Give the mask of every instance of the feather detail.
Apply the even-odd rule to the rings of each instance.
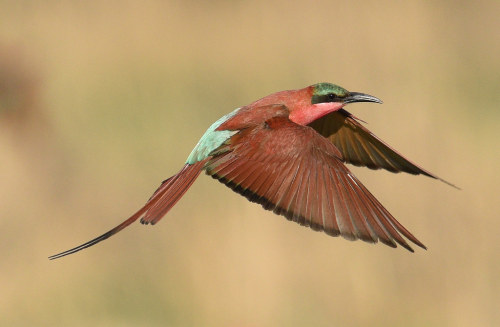
[[[159,199],[153,203],[143,216],[140,221],[143,224],[156,224],[180,199],[194,182],[201,172],[202,168],[206,161],[204,160],[191,165],[187,164],[182,168],[180,172],[163,182],[153,197],[157,197]]]
[[[358,166],[365,166],[371,169],[383,169],[393,172],[404,172],[416,175],[422,174],[441,181],[457,189],[459,188],[413,163],[381,140],[358,122],[355,117],[345,110],[341,109],[320,118],[308,125],[314,129],[320,134],[331,141],[338,149],[342,154],[345,162]]]
[[[285,117],[274,117],[260,124],[248,126],[230,138],[215,155],[205,163],[206,172],[249,200],[261,204],[264,208],[314,230],[321,230],[332,236],[340,235],[349,240],[360,239],[374,244],[378,240],[394,248],[397,243],[413,252],[403,236],[424,249],[426,247],[419,241],[394,218],[352,174],[342,163],[343,156],[332,143],[315,132],[312,128],[295,124]],[[351,149],[352,153],[360,154],[362,150]]]

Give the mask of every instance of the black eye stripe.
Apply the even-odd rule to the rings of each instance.
[[[332,102],[341,101],[339,100],[343,98],[343,96],[340,96],[334,93],[326,93],[328,94],[317,95],[313,95],[311,100],[312,104],[321,103]]]

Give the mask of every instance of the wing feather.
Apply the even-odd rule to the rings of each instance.
[[[340,229],[338,220],[339,218],[335,211],[335,199],[333,194],[334,186],[328,174],[324,165],[320,165],[319,168],[321,173],[322,174],[318,176],[322,179],[318,181],[318,187],[321,189],[317,192],[320,197],[318,200],[321,205],[317,205],[321,211],[320,210],[320,214],[321,220],[326,233],[332,236],[340,236]]]
[[[365,241],[370,242],[376,242],[377,238],[377,234],[375,231],[375,227],[371,225],[367,218],[368,213],[360,195],[356,191],[351,184],[349,180],[349,176],[346,175],[341,177],[343,177],[346,190],[353,202],[352,208],[355,210],[354,217],[359,217],[359,220],[353,219],[359,225],[358,230],[361,230],[360,238]],[[383,237],[383,235],[380,236]]]
[[[405,238],[424,248],[426,247],[397,221],[352,174],[343,163],[342,153],[329,141],[317,133],[311,128],[298,125],[283,117],[275,117],[240,131],[227,141],[222,151],[218,151],[205,165],[206,172],[253,202],[259,203],[265,208],[300,224],[308,226],[315,230],[321,230],[332,236],[340,235],[350,240],[360,239],[372,243],[379,241],[395,248],[397,243],[413,252]],[[375,158],[380,154],[377,149],[369,152],[364,146],[352,147],[358,140],[353,138],[347,147],[351,145],[351,153],[363,158],[368,153]]]
[[[395,150],[381,140],[362,125],[346,110],[342,109],[324,116],[309,124],[315,130],[334,144],[342,154],[344,161],[357,166],[363,166],[373,169],[383,169],[393,172],[404,172],[416,175],[422,174],[439,180],[453,187],[458,188],[454,185],[438,177],[407,159]]]

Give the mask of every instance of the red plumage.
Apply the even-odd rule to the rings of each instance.
[[[311,128],[293,123],[287,117],[274,117],[262,123],[247,127],[227,141],[219,150],[219,154],[213,156],[206,164],[205,168],[208,174],[220,181],[253,202],[260,203],[264,208],[298,223],[327,233],[334,236],[340,235],[350,240],[360,239],[370,242],[380,241],[390,246],[396,247],[396,242],[413,252],[401,234],[419,246],[426,248],[390,214],[343,164],[343,156],[334,145]]]
[[[303,89],[278,92],[254,102],[224,117],[209,128],[201,140],[209,140],[194,149],[195,154],[177,174],[164,181],[142,208],[121,224],[104,234],[84,244],[48,258],[54,259],[79,251],[110,237],[140,218],[143,224],[155,224],[176,204],[203,170],[249,200],[261,204],[264,208],[298,223],[334,236],[340,235],[349,240],[359,239],[374,243],[378,241],[395,248],[397,243],[413,252],[405,238],[425,249],[425,246],[400,224],[345,166],[343,162],[375,169],[385,169],[392,172],[405,172],[417,175],[422,174],[450,184],[411,162],[378,138],[359,123],[356,118],[342,108],[345,104],[355,102],[382,102],[376,98],[363,93],[351,92],[330,83],[320,83]]]

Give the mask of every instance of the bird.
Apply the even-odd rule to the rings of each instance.
[[[52,260],[72,254],[94,245],[114,235],[140,218],[140,223],[155,225],[175,205],[195,181],[202,171],[251,201],[260,204],[263,208],[316,231],[323,231],[330,236],[341,236],[348,240],[360,240],[371,243],[380,242],[394,248],[400,245],[409,251],[415,252],[405,238],[425,250],[425,245],[392,216],[385,208],[352,173],[345,164],[350,164],[376,170],[383,169],[394,173],[403,172],[415,175],[424,175],[458,188],[407,159],[363,126],[363,121],[345,110],[346,105],[359,102],[382,103],[378,97],[358,92],[351,92],[336,84],[321,82],[301,89],[280,91],[238,108],[214,122],[203,135],[178,173],[163,181],[143,207],[113,229],[81,245],[49,257]]]

